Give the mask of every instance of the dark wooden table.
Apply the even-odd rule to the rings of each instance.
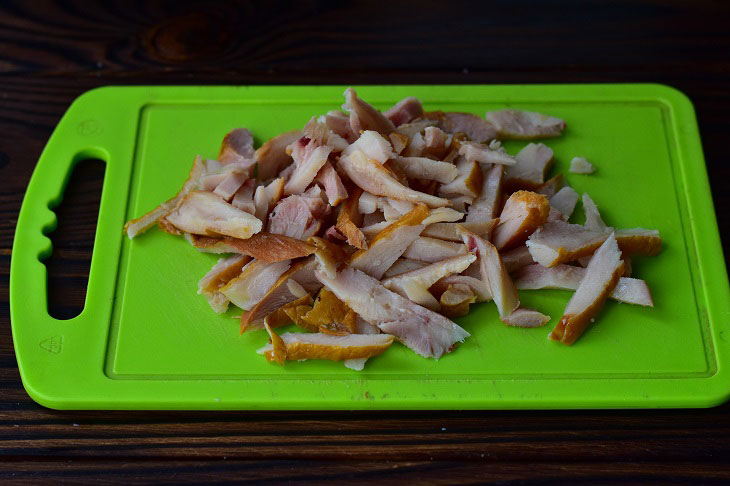
[[[93,87],[114,84],[474,83],[662,82],[683,90],[695,103],[726,257],[730,241],[728,137],[730,130],[730,6],[722,1],[480,2],[359,2],[348,6],[335,2],[126,2],[31,2],[3,0],[0,9],[0,483],[200,482],[277,480],[303,484],[345,484],[362,482],[477,483],[629,483],[727,484],[730,479],[730,405],[706,410],[434,412],[58,412],[36,405],[23,390],[14,356],[9,322],[8,275],[16,216],[34,164],[59,118],[77,95]],[[73,316],[82,306],[96,216],[95,193],[100,189],[101,166],[88,164],[71,183],[60,215],[61,227],[53,236],[55,253],[49,266],[53,313]]]

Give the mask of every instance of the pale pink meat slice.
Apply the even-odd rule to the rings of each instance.
[[[221,169],[221,170],[213,172],[206,172],[200,179],[197,189],[205,191],[212,191],[222,182],[229,176],[231,172],[225,169]]]
[[[608,228],[601,217],[598,209],[594,202],[589,195],[584,193],[582,197],[583,207],[585,218],[585,226],[591,229],[599,231],[604,231]]]
[[[285,184],[284,191],[284,195],[300,194],[305,191],[315,178],[322,167],[327,163],[329,155],[331,152],[331,147],[325,145],[317,147],[311,150],[305,149],[303,155],[304,159],[298,160],[295,156],[295,169]]]
[[[239,275],[231,280],[219,290],[228,300],[238,307],[244,310],[250,310],[264,297],[267,292],[276,282],[291,266],[291,260],[285,260],[273,263],[267,263],[257,260],[253,260],[244,267]]]
[[[422,116],[423,114],[423,109],[420,99],[410,96],[403,99],[397,103],[391,108],[384,113],[385,117],[389,119],[396,127],[402,125]]]
[[[461,244],[429,237],[419,236],[411,243],[403,254],[404,257],[432,263],[467,253],[467,248]]]
[[[492,124],[480,117],[470,113],[452,112],[436,112],[425,113],[424,117],[436,120],[441,128],[446,132],[451,134],[460,133],[466,134],[469,139],[476,142],[487,142],[495,138],[497,134],[496,130]]]
[[[293,263],[289,269],[284,273],[277,280],[260,299],[256,305],[249,311],[242,314],[241,319],[241,332],[262,328],[265,317],[281,307],[300,298],[300,288],[308,293],[312,294],[321,288],[321,284],[314,274],[317,264],[314,256]],[[294,281],[297,285],[292,285],[290,281]]]
[[[252,215],[229,204],[216,195],[208,192],[190,191],[179,203],[176,208],[164,218],[179,230],[190,233],[204,235],[225,235],[245,239],[262,230],[262,222]]]
[[[372,239],[390,225],[393,224],[393,221],[380,221],[360,228],[362,235],[368,240]]]
[[[233,206],[256,216],[256,208],[254,200],[254,196],[256,188],[256,179],[247,179],[236,192],[231,201]]]
[[[576,290],[585,274],[585,268],[562,264],[549,268],[544,267],[538,264],[530,264],[517,271],[514,276],[514,283],[518,289],[549,289]],[[643,306],[653,307],[653,301],[649,288],[645,281],[633,278],[621,277],[608,298],[621,302]]]
[[[564,183],[564,177],[562,173],[558,173],[557,175],[549,179],[539,186],[535,191],[541,194],[543,194],[550,198],[554,195],[563,187]]]
[[[474,161],[486,164],[498,164],[507,166],[516,165],[516,159],[502,150],[494,150],[487,146],[486,145],[474,142],[462,142],[458,152],[469,161]]]
[[[320,122],[325,124],[327,128],[351,143],[357,139],[357,137],[350,126],[349,115],[343,112],[336,110],[327,112],[327,114],[319,118]]]
[[[378,206],[378,210],[383,211],[383,215],[387,221],[394,217],[397,219],[403,215],[413,210],[416,205],[408,201],[402,201],[388,197],[379,197],[377,205]],[[449,211],[449,208],[437,208],[432,210],[428,217],[429,219],[433,218],[440,219],[438,211]],[[429,224],[429,223],[424,220],[424,224]],[[433,215],[435,211],[437,215]]]
[[[342,364],[347,368],[352,370],[359,371],[363,370],[368,358],[355,358],[351,359],[345,359]]]
[[[425,267],[407,272],[400,275],[383,280],[384,286],[417,303],[432,310],[438,310],[440,306],[438,301],[428,292],[429,288],[442,278],[454,274],[458,274],[465,270],[470,264],[476,260],[476,256],[472,254],[465,254],[433,263]]]
[[[342,156],[339,160],[339,165],[353,182],[364,190],[373,194],[413,202],[422,202],[431,207],[442,207],[451,205],[448,199],[441,198],[413,190],[398,182],[389,171],[378,162],[368,158],[361,150],[357,150],[347,156]]]
[[[266,225],[268,221],[268,216],[273,207],[282,199],[285,182],[284,178],[278,177],[265,186],[258,186],[254,194],[255,216],[261,220],[264,225]]]
[[[293,130],[281,134],[269,140],[256,150],[254,155],[257,165],[257,177],[259,180],[266,181],[277,176],[281,170],[288,166],[292,162],[292,158],[287,152],[286,148],[291,144],[301,138],[302,134],[301,130]]]
[[[552,165],[554,160],[554,153],[550,148],[541,143],[530,143],[515,155],[516,164],[512,166],[507,166],[505,173],[505,182],[514,186],[533,189],[541,185],[545,182],[545,176]]]
[[[496,129],[500,139],[531,139],[551,137],[556,137],[561,135],[566,126],[564,121],[556,117],[544,115],[539,113],[512,109],[505,109],[501,110],[487,112],[486,118]]]
[[[426,144],[424,136],[420,133],[415,133],[410,139],[404,150],[402,151],[401,155],[405,156],[414,157],[423,156],[425,152],[426,148]]]
[[[481,280],[488,283],[490,293],[497,307],[501,319],[510,314],[519,307],[520,303],[517,291],[503,264],[495,245],[464,229],[462,233],[465,243],[469,250],[477,255]]]
[[[322,224],[322,216],[328,211],[328,205],[319,196],[311,197],[306,194],[292,195],[280,201],[274,208],[269,217],[268,232],[286,235],[298,239],[305,239],[318,233]]]
[[[480,279],[465,275],[451,275],[443,278],[436,282],[431,288],[432,291],[437,294],[442,293],[447,290],[449,286],[456,285],[463,285],[468,287],[476,295],[478,303],[492,300],[492,296],[487,282],[485,282]]]
[[[568,221],[574,210],[580,196],[571,186],[564,186],[553,195],[549,200],[550,206],[558,211],[560,218],[564,221]]]
[[[546,222],[529,237],[526,244],[534,261],[546,267],[551,267],[561,263],[574,261],[581,257],[590,255],[604,242],[608,235],[606,231],[597,231],[589,229],[582,225],[571,224],[563,221]]]
[[[388,136],[390,142],[393,148],[393,150],[396,154],[400,154],[404,151],[410,140],[407,136],[404,135],[397,132],[391,132]]]
[[[516,327],[531,328],[544,326],[550,319],[550,317],[532,309],[523,308],[519,308],[501,319],[505,324]]]
[[[481,193],[478,198],[474,200],[473,204],[469,207],[466,218],[466,222],[485,221],[495,218],[500,210],[502,194],[502,184],[504,172],[504,166],[496,163],[492,168],[482,167],[483,175],[483,183]]]
[[[415,209],[388,226],[371,240],[367,250],[358,250],[350,257],[350,265],[354,268],[358,269],[379,280],[388,269],[406,250],[413,241],[417,239],[424,227],[422,221],[428,216],[429,212],[425,205],[418,205]]]
[[[434,126],[438,126],[438,121],[431,119],[419,119],[408,123],[398,126],[395,131],[397,133],[405,136],[412,140],[415,135],[421,135],[427,127]],[[425,141],[422,136],[420,140],[424,141],[424,147],[425,145]]]
[[[478,255],[481,280],[488,283],[489,291],[497,307],[500,318],[506,325],[521,327],[540,327],[549,321],[550,317],[532,309],[520,308],[520,301],[516,288],[503,263],[496,247],[491,243],[465,230],[462,230],[465,242],[471,251],[475,251]]]
[[[235,194],[248,178],[248,174],[236,171],[232,171],[219,183],[213,191],[214,193],[229,203]]]
[[[395,337],[387,334],[375,334],[365,335],[359,334],[337,335],[318,333],[294,333],[289,332],[279,335],[283,348],[283,356],[277,360],[275,346],[270,343],[256,351],[264,355],[268,361],[280,361],[282,365],[284,360],[295,361],[301,361],[311,359],[319,359],[333,361],[344,361],[347,366],[350,361],[350,368],[355,360],[365,360],[382,354],[394,341]],[[356,370],[363,369],[354,364]],[[272,336],[272,340],[277,339]]]
[[[368,193],[370,192],[363,191],[360,196],[358,200],[358,210],[362,215],[375,213],[378,210],[381,203],[381,197]]]
[[[361,134],[357,141],[351,144],[342,152],[342,156],[348,156],[358,150],[363,152],[368,159],[374,160],[382,164],[395,157],[391,144],[383,135],[375,131],[367,130]]]
[[[438,311],[440,307],[438,300],[429,292],[428,288],[411,281],[404,281],[399,284],[398,289],[394,288],[393,290],[417,304],[434,311]]]
[[[228,133],[224,138],[219,152],[218,159],[223,165],[234,164],[242,164],[248,167],[252,167],[255,163],[254,154],[254,137],[250,130],[246,128],[237,128]],[[246,172],[249,177],[251,172]]]
[[[196,156],[187,179],[176,196],[159,205],[151,211],[138,218],[130,220],[125,224],[124,229],[129,239],[132,239],[156,224],[158,220],[173,210],[186,195],[196,188],[201,177],[205,172],[205,166],[200,156]]]
[[[344,237],[350,245],[356,248],[363,249],[367,249],[367,242],[365,237],[359,227],[363,225],[363,217],[358,208],[358,202],[362,193],[362,189],[352,184],[349,191],[349,198],[344,201],[340,206],[339,212],[337,216],[336,231]]]
[[[212,292],[204,296],[206,300],[210,306],[213,311],[219,314],[226,312],[228,308],[230,302],[224,295],[219,292]]]
[[[424,157],[412,157],[396,156],[391,163],[402,170],[408,178],[413,178],[433,180],[443,184],[447,184],[453,181],[460,174],[457,168],[454,164],[438,161]]]
[[[473,222],[447,222],[431,224],[421,233],[422,236],[440,239],[443,240],[457,242],[462,242],[462,238],[457,227],[461,226],[487,240],[491,239],[492,231],[498,220],[494,219],[485,221]]]
[[[201,252],[206,253],[218,254],[233,253],[237,253],[234,249],[224,242],[224,238],[220,238],[204,236],[187,233],[182,233],[183,236],[190,244]]]
[[[421,356],[437,358],[453,350],[457,343],[469,336],[468,332],[447,318],[416,304],[392,291],[385,288],[379,281],[356,269],[347,268],[338,272],[335,278],[328,277],[324,272],[316,271],[317,278],[341,300],[367,321],[377,325],[384,333],[394,335],[401,342]]]
[[[629,255],[655,256],[661,251],[662,241],[660,236],[658,230],[639,228],[633,228],[629,229],[620,229],[615,231],[615,236],[617,240],[619,247],[624,254]]]
[[[424,219],[423,224],[430,226],[431,225],[443,223],[451,223],[462,220],[464,217],[464,213],[455,210],[451,208],[442,207],[431,210],[429,215]]]
[[[354,89],[348,87],[344,93],[346,101],[342,108],[350,113],[350,124],[355,134],[359,134],[362,130],[373,130],[386,135],[395,130],[395,126],[392,121],[372,106],[360,99]]]
[[[386,221],[395,221],[412,210],[416,206],[412,203],[407,201],[401,201],[389,198],[380,197],[379,200],[379,208],[382,209]]]
[[[549,214],[550,205],[546,196],[528,191],[517,191],[508,198],[499,217],[499,223],[493,231],[493,243],[500,251],[513,249],[524,244],[527,239],[535,230],[546,222]]]
[[[632,277],[632,257],[623,251],[622,255],[622,259],[624,263],[624,271],[622,275],[624,277]],[[583,257],[577,261],[580,266],[586,268],[590,260],[590,257]],[[621,248],[620,244],[618,248]]]
[[[398,258],[388,270],[384,273],[383,278],[387,278],[394,277],[398,275],[425,267],[429,265],[428,263],[422,261],[409,259],[405,258]]]
[[[562,263],[576,261],[583,257],[590,256],[605,240],[613,229],[609,227],[604,230],[594,230],[581,225],[576,225],[557,221],[546,223],[528,238],[527,245],[534,260],[544,266],[549,267]],[[657,231],[640,228],[616,230],[614,234],[620,249],[625,255],[636,255],[655,256],[661,249],[661,239]]]
[[[252,258],[242,255],[234,255],[225,258],[221,258],[199,282],[198,287],[198,294],[202,294],[206,299],[213,310],[219,314],[227,310],[229,302],[228,298],[219,291],[221,287],[225,286],[230,280],[238,276],[245,264],[249,262]]]
[[[205,168],[204,172],[199,179],[197,189],[205,191],[213,191],[230,176],[238,177],[244,180],[251,177],[251,168],[239,163],[234,162],[224,166],[215,160],[209,159],[204,162]],[[229,180],[228,184],[231,184],[236,178]]]
[[[535,263],[526,245],[522,245],[509,251],[499,253],[503,263],[510,274],[523,267]]]
[[[433,153],[441,152],[447,148],[447,143],[450,139],[444,131],[437,127],[426,127],[424,130],[424,138],[426,149]]]
[[[302,130],[303,138],[299,140],[301,145],[310,145],[312,149],[321,146],[326,146],[330,147],[332,152],[341,152],[349,146],[349,142],[344,138],[328,128],[326,124],[320,122],[313,116]],[[296,157],[294,159],[296,163]]]
[[[468,314],[470,305],[475,302],[477,298],[475,294],[469,286],[461,284],[452,284],[442,293],[439,299],[440,313],[448,317],[460,317]]]
[[[411,211],[415,206],[415,204],[408,201],[403,201],[385,197],[378,197],[377,206],[378,211],[381,211],[386,221],[390,221],[399,219],[403,215]],[[436,208],[446,210],[449,208]]]
[[[372,324],[364,319],[360,315],[356,315],[356,334],[365,334],[363,335],[379,334],[381,333],[380,329],[374,324]]]
[[[563,221],[567,221],[567,218],[564,218],[563,214],[558,210],[551,206],[548,217],[547,222]]]
[[[326,162],[319,172],[315,180],[323,185],[329,204],[334,207],[338,206],[343,200],[347,199],[348,193],[341,179],[330,162]]]
[[[482,169],[479,163],[475,161],[469,161],[463,157],[458,157],[455,161],[455,167],[459,175],[450,182],[443,185],[439,188],[439,194],[447,196],[458,195],[465,195],[475,199],[481,194],[483,182],[484,182]]]
[[[286,147],[286,152],[291,156],[293,163],[285,168],[279,173],[279,177],[283,177],[287,181],[297,166],[301,165],[304,160],[308,157],[315,148],[323,146],[323,144],[303,134],[301,137]]]
[[[495,127],[488,121],[478,116],[469,113],[451,112],[445,112],[443,122],[444,130],[450,133],[456,133],[461,132],[466,134],[470,140],[481,143],[487,142],[496,138],[497,133]]]
[[[268,216],[271,209],[266,194],[266,187],[262,185],[256,187],[253,198],[254,208],[254,215],[262,221],[262,225],[268,226]]]
[[[310,237],[307,241],[308,244],[314,247],[315,259],[321,269],[332,276],[342,264],[346,264],[349,260],[349,255],[343,247],[332,241],[319,237]]]
[[[588,175],[594,173],[596,169],[585,157],[575,157],[570,161],[570,166],[568,170],[571,173]]]
[[[601,310],[605,301],[615,288],[623,271],[623,263],[621,259],[621,254],[613,232],[598,249],[591,260],[578,287],[567,305],[560,321],[549,335],[550,339],[560,341],[568,345],[573,344],[583,333]]]
[[[282,178],[276,178],[269,183],[265,186],[266,196],[270,208],[279,201],[283,196],[283,191],[285,184],[285,180]]]

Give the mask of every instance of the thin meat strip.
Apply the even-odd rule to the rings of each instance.
[[[614,290],[623,272],[623,263],[621,259],[621,254],[613,232],[598,249],[591,260],[579,285],[566,307],[563,315],[560,321],[549,335],[550,339],[563,342],[564,344],[571,345],[581,336],[600,311],[605,301]]]

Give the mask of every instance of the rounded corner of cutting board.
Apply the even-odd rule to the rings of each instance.
[[[650,83],[639,86],[645,86],[651,96],[680,111],[680,119],[688,115],[694,118],[694,105],[690,97],[680,89],[671,85],[662,83]]]
[[[42,406],[50,409],[59,410],[69,409],[68,405],[69,401],[65,399],[56,397],[44,391],[43,386],[38,387],[36,383],[36,380],[22,373],[21,374],[22,383],[25,390],[33,401]],[[43,385],[43,381],[40,382]]]
[[[730,402],[730,374],[726,368],[720,368],[714,376],[710,378],[713,387],[707,394],[704,400],[704,408],[712,408],[720,406]]]
[[[100,86],[85,91],[76,97],[72,102],[70,108],[66,111],[69,112],[73,109],[76,109],[80,106],[96,102],[108,96],[120,88],[116,86]]]

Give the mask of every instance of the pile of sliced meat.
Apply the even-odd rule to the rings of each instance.
[[[124,227],[130,239],[156,224],[164,231],[185,237],[199,251],[226,255],[200,280],[199,290],[216,313],[226,312],[230,304],[242,309],[241,332],[265,328],[271,341],[259,351],[270,361],[321,359],[344,361],[349,368],[362,369],[366,360],[382,353],[396,340],[423,357],[439,358],[469,337],[469,333],[450,319],[468,314],[471,304],[493,301],[504,325],[527,328],[544,326],[551,317],[521,306],[518,289],[563,289],[575,291],[549,338],[571,345],[597,316],[606,299],[643,306],[653,306],[647,283],[631,276],[631,257],[658,254],[662,242],[656,230],[611,228],[605,224],[589,195],[582,196],[586,222],[582,225],[568,223],[580,196],[559,174],[547,180],[554,152],[542,143],[529,143],[516,154],[508,154],[499,141],[510,139],[528,140],[560,136],[566,126],[563,120],[541,114],[510,109],[488,112],[485,119],[469,113],[425,112],[418,98],[408,97],[383,113],[359,98],[353,89],[346,89],[343,109],[312,118],[302,129],[284,133],[255,148],[251,131],[241,127],[225,135],[217,161],[197,158],[179,194]],[[276,328],[293,323],[303,331],[277,334]]]

